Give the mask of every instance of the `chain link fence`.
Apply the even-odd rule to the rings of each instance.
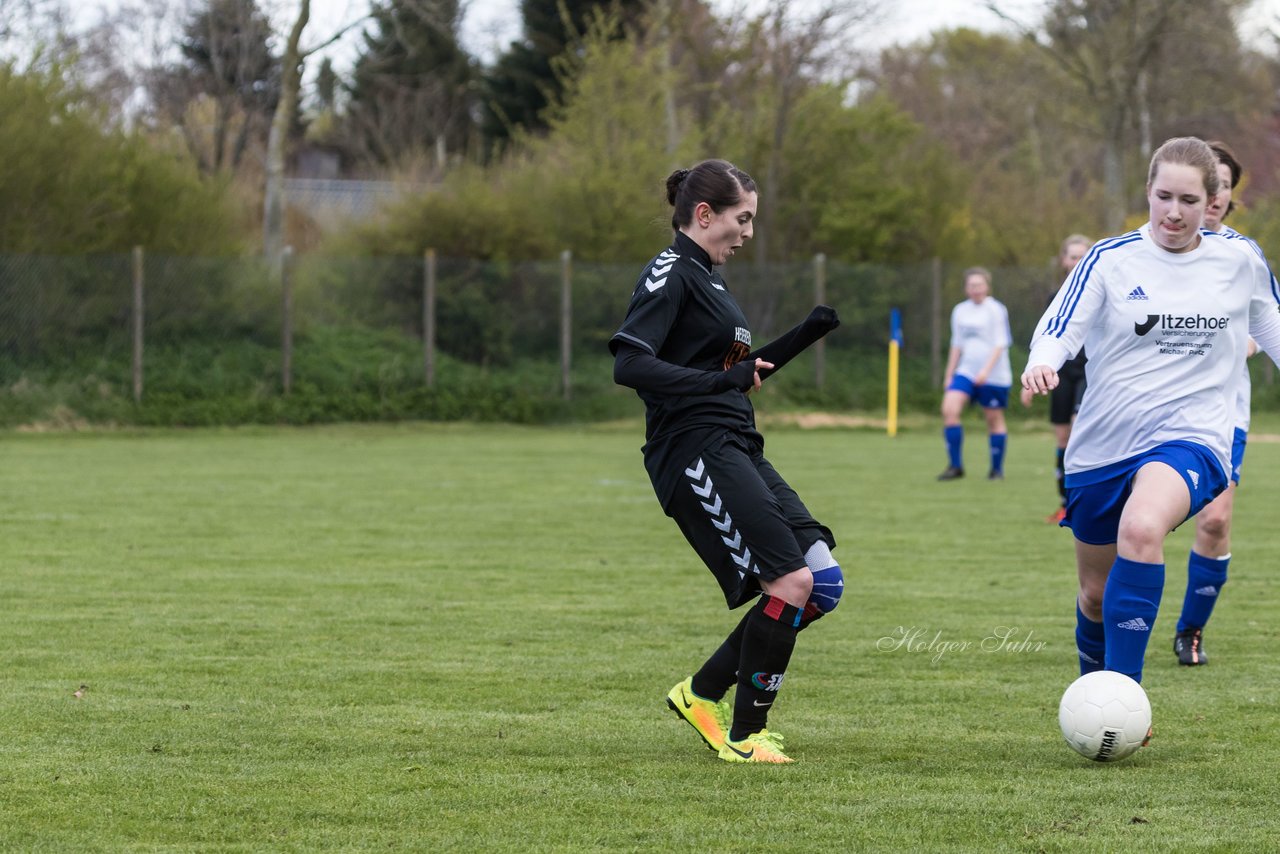
[[[569,254],[543,262],[497,262],[433,257],[338,258],[316,255],[287,256],[281,281],[260,258],[219,259],[160,256],[137,250],[133,254],[82,257],[0,256],[0,414],[31,388],[76,387],[138,406],[155,397],[262,401],[331,386],[333,393],[369,388],[385,398],[389,391],[431,387],[443,379],[439,364],[492,377],[520,365],[540,364],[558,388],[543,390],[570,399],[585,365],[607,362],[606,343],[620,323],[641,268],[639,264],[579,263]],[[936,390],[949,346],[949,311],[963,296],[959,267],[934,261],[897,265],[835,263],[819,257],[803,262],[763,264],[741,261],[728,266],[725,276],[751,323],[755,342],[764,343],[801,320],[819,300],[837,307],[843,324],[811,362],[820,391],[825,361],[875,372],[881,383],[892,307],[902,312],[904,373]],[[1012,362],[1019,371],[1035,324],[1060,280],[1048,262],[1039,268],[994,268],[993,294],[1008,306],[1014,339]]]

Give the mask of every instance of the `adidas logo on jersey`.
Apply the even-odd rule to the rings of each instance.
[[[1116,624],[1117,628],[1138,631],[1149,631],[1150,627],[1140,616],[1135,618]]]
[[[1194,591],[1195,594],[1208,597],[1216,597],[1219,591],[1215,586],[1211,585],[1199,588]]]
[[[1137,286],[1134,290],[1130,292],[1126,299],[1130,301],[1139,300],[1145,301],[1149,299],[1141,286]]]

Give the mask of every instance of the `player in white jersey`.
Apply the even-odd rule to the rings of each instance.
[[[964,476],[962,451],[963,439],[962,415],[966,407],[974,402],[983,408],[989,435],[990,460],[989,479],[1002,479],[1007,430],[1004,414],[1012,379],[1008,352],[1011,342],[1008,313],[1004,305],[990,295],[991,275],[985,268],[975,267],[964,271],[963,278],[967,299],[954,308],[951,317],[951,346],[945,376],[945,391],[941,409],[949,465],[938,477],[939,481],[953,480]]]
[[[1037,326],[1022,385],[1043,394],[1057,385],[1057,369],[1084,345],[1089,355],[1089,385],[1065,455],[1068,510],[1064,523],[1074,534],[1079,584],[1076,638],[1081,672],[1109,668],[1141,681],[1144,656],[1164,586],[1164,539],[1170,531],[1195,514],[1226,488],[1229,475],[1235,397],[1250,335],[1269,353],[1280,352],[1280,303],[1264,263],[1226,238],[1200,230],[1208,200],[1218,191],[1217,159],[1206,143],[1193,137],[1168,140],[1152,157],[1147,188],[1150,221],[1134,232],[1099,241],[1077,266]]]
[[[1250,418],[1251,383],[1247,366],[1242,367],[1236,399],[1230,482],[1225,490],[1196,516],[1195,540],[1188,557],[1188,578],[1182,607],[1172,645],[1180,664],[1194,666],[1208,663],[1203,643],[1203,632],[1227,579],[1230,557],[1230,533],[1235,491],[1239,482]],[[1240,240],[1252,251],[1256,245],[1225,224],[1224,220],[1234,208],[1232,195],[1243,174],[1243,168],[1226,143],[1211,140],[1209,144],[1218,161],[1219,192],[1207,203],[1204,221],[1204,229]],[[1251,339],[1250,356],[1257,347]]]

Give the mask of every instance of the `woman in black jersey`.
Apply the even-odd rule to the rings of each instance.
[[[836,543],[829,529],[817,522],[765,457],[748,394],[800,352],[839,325],[834,309],[819,305],[805,321],[776,340],[753,351],[749,323],[716,269],[751,237],[757,205],[757,187],[751,177],[724,160],[708,160],[669,175],[666,186],[675,241],[645,266],[632,296],[625,321],[609,343],[615,358],[615,382],[635,389],[646,406],[645,465],[660,503],[717,579],[731,610],[761,597],[699,670],[673,687],[666,701],[726,761],[787,763],[780,736],[766,730],[767,715],[782,682],[798,631],[836,606],[843,588],[842,573],[830,554]],[[737,684],[732,711],[724,697]]]

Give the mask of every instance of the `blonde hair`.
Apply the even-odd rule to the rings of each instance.
[[[1207,196],[1214,196],[1219,191],[1219,181],[1217,171],[1218,158],[1206,142],[1196,137],[1180,137],[1167,140],[1153,154],[1149,168],[1148,187],[1154,182],[1160,163],[1170,163],[1190,166],[1201,172]]]
[[[1080,245],[1084,246],[1086,250],[1091,247],[1093,243],[1092,239],[1082,234],[1076,233],[1070,235],[1064,239],[1061,245],[1059,255],[1061,257],[1066,255],[1068,249],[1074,245]]]
[[[992,286],[992,274],[986,268],[979,266],[974,266],[965,270],[962,275],[962,283],[967,285],[968,278],[973,275],[979,275],[984,278],[989,288]]]

